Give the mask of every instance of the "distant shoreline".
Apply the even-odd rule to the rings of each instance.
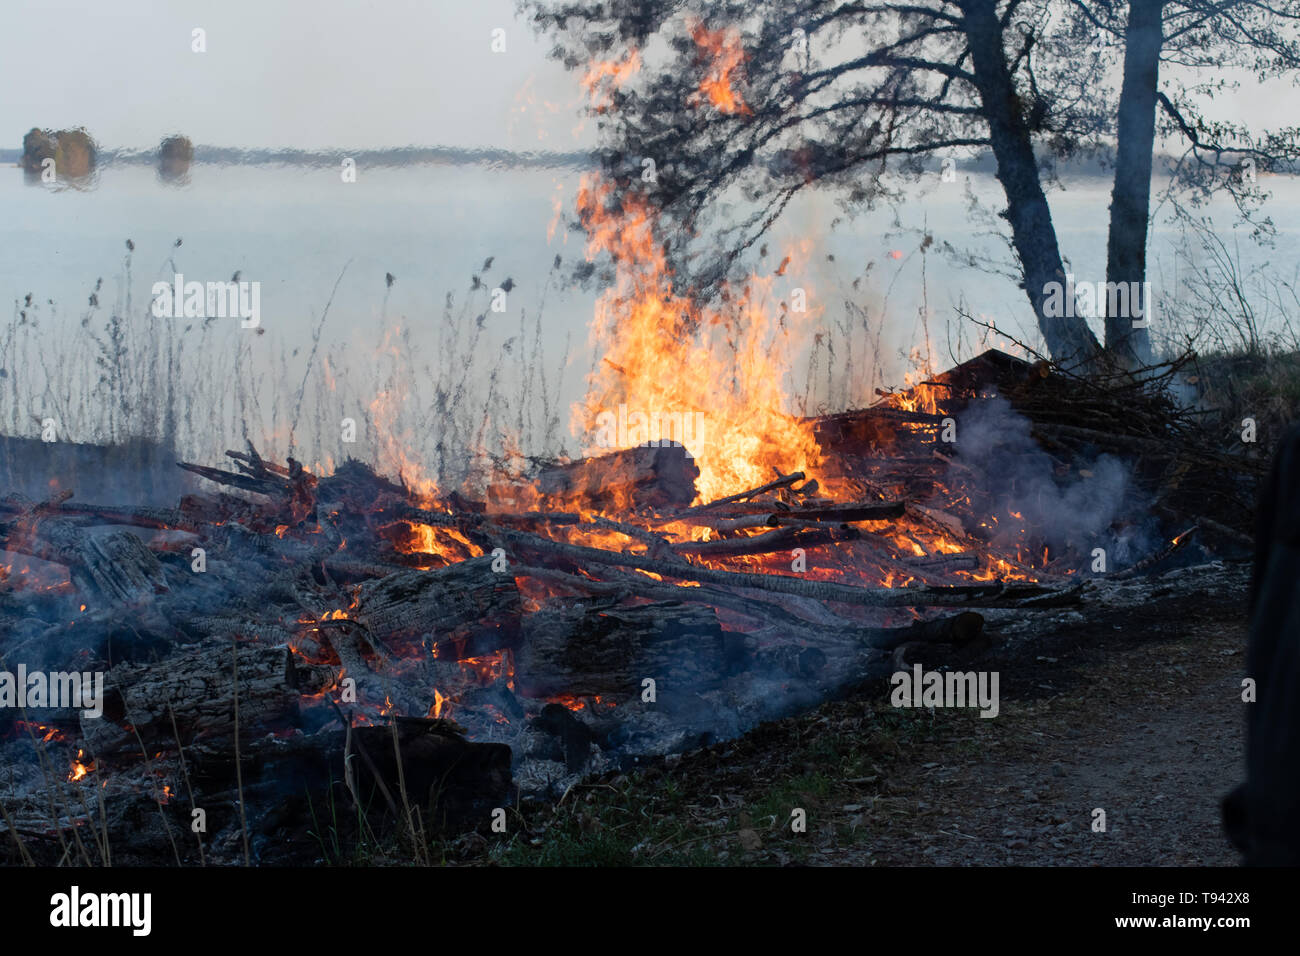
[[[193,163],[197,165],[242,166],[271,165],[317,168],[336,167],[347,157],[364,166],[397,168],[418,165],[474,166],[504,168],[567,169],[594,169],[600,166],[600,151],[518,151],[500,148],[476,147],[422,146],[357,150],[335,149],[244,149],[232,147],[196,145]],[[1110,181],[1113,176],[1113,156],[1093,155],[1064,160],[1045,158],[1044,170],[1051,167],[1072,177]],[[157,165],[159,147],[139,148],[99,149],[96,166],[125,165]],[[988,150],[975,157],[954,157],[956,169],[965,173],[993,175],[996,169],[992,151]],[[19,165],[22,155],[22,149],[0,149],[0,165]],[[1156,153],[1153,165],[1155,170],[1168,169],[1179,161],[1171,154]],[[1274,173],[1277,177],[1291,174]]]
[[[253,149],[197,145],[194,149],[194,163],[216,165],[285,165],[314,167],[337,166],[347,157],[364,166],[453,165],[483,165],[534,168],[587,167],[595,164],[596,156],[590,152],[527,151],[523,152],[496,148],[470,148],[437,146],[355,150]],[[158,163],[158,147],[145,149],[102,149],[97,152],[96,166],[117,164],[152,165]],[[0,149],[0,163],[18,164],[22,156],[22,149]]]

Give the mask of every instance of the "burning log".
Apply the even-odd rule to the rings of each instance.
[[[944,553],[933,555],[908,558],[903,561],[906,566],[923,571],[942,574],[957,570],[977,570],[980,563],[979,555],[968,552],[961,553]]]
[[[775,480],[753,489],[729,496],[688,509],[675,515],[671,520],[678,520],[691,515],[697,515],[716,510],[724,506],[749,500],[767,492],[792,486],[796,482],[804,480],[805,476],[803,472],[795,472],[789,475],[780,476]]]
[[[666,538],[644,528],[597,515],[588,518],[576,513],[560,512],[538,512],[523,514],[494,514],[491,519],[492,523],[535,528],[540,525],[552,524],[562,526],[572,526],[583,532],[596,532],[613,531],[631,538],[642,541],[656,548],[666,548],[669,543]]]
[[[553,464],[542,467],[528,482],[497,483],[488,487],[488,500],[500,510],[510,510],[539,502],[588,507],[624,509],[678,507],[688,504],[696,497],[695,483],[700,471],[683,446],[671,445],[663,447],[639,446],[566,464]]]
[[[671,547],[676,554],[715,557],[731,557],[764,554],[797,547],[808,548],[835,542],[853,540],[861,535],[852,528],[821,527],[816,529],[780,528],[758,535],[675,544]]]
[[[67,521],[43,519],[23,533],[13,534],[14,526],[0,526],[0,540],[4,541],[6,549],[27,554],[66,566],[74,584],[83,595],[99,597],[111,604],[128,605],[151,600],[156,593],[167,590],[168,585],[158,560],[136,535],[124,531],[101,535],[88,534],[84,529]]]
[[[903,517],[906,508],[902,501],[882,502],[865,502],[811,509],[795,509],[775,515],[778,519],[789,518],[829,522],[879,521]]]
[[[213,639],[168,658],[162,667],[156,661],[118,664],[107,673],[103,718],[82,718],[82,733],[92,752],[101,755],[139,749],[138,737],[152,749],[174,746],[177,730],[186,745],[199,736],[213,742],[231,740],[235,732],[235,697],[237,693],[240,736],[258,736],[297,725],[301,696],[319,693],[335,681],[332,669],[297,661],[287,647],[243,646],[236,649],[230,640]],[[234,678],[235,654],[238,658],[238,683]]]
[[[903,517],[906,511],[906,505],[900,501],[880,501],[772,511],[769,504],[757,509],[752,505],[734,504],[721,504],[700,506],[709,510],[696,509],[655,519],[657,525],[679,523],[725,530],[765,526],[793,526],[800,522],[825,524],[888,520]]]
[[[45,507],[49,512],[86,519],[91,523],[102,524],[132,525],[156,529],[195,531],[201,527],[200,523],[191,520],[178,509],[135,506],[120,506],[89,504],[65,500]],[[9,501],[0,503],[0,511],[19,511],[27,510]]]
[[[916,588],[868,588],[776,574],[760,574],[724,571],[675,563],[642,556],[610,552],[588,547],[564,544],[526,533],[502,530],[498,536],[521,553],[566,558],[575,565],[593,564],[637,569],[676,579],[805,596],[825,601],[863,606],[942,606],[949,605],[992,606],[1004,605],[1021,606],[1023,600],[1057,592],[1053,589],[1032,585],[997,584],[968,586]]]
[[[1125,580],[1136,576],[1153,567],[1180,549],[1198,528],[1194,527],[1173,538],[1166,544],[1147,557],[1126,568],[1111,575],[1113,580]]]
[[[670,601],[630,606],[544,609],[527,618],[524,641],[516,656],[516,681],[522,695],[534,697],[601,695],[623,700],[640,692],[642,679],[654,678],[661,694],[670,691],[682,692],[714,685],[726,675],[723,632],[711,608]]]
[[[442,569],[401,571],[362,585],[357,593],[355,607],[345,614],[362,624],[373,638],[386,642],[395,639],[421,639],[427,635],[430,647],[454,640],[472,640],[474,651],[490,650],[514,644],[516,623],[521,612],[520,597],[514,578],[509,574],[492,570],[493,557],[486,556],[467,560]]]
[[[535,578],[570,590],[576,594],[608,598],[613,601],[641,598],[656,601],[697,603],[742,614],[760,624],[779,624],[791,629],[817,628],[822,637],[832,637],[835,630],[847,632],[856,626],[853,622],[838,617],[823,609],[814,621],[791,612],[784,605],[749,595],[742,596],[723,589],[706,585],[687,587],[659,582],[640,574],[625,573],[609,568],[606,577],[614,580],[598,580],[578,576],[553,569],[530,567],[514,567],[514,574],[519,577]]]

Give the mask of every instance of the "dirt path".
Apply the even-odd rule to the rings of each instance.
[[[1005,632],[992,652],[970,667],[1000,674],[1000,714],[985,720],[969,709],[892,708],[883,684],[683,757],[667,758],[632,774],[614,774],[582,784],[558,806],[523,808],[507,842],[472,838],[448,850],[448,859],[468,863],[810,865],[1233,865],[1239,862],[1221,827],[1219,801],[1243,775],[1245,608],[1246,569],[1236,566],[1191,591],[1158,581],[1127,607],[1091,605],[1043,631]],[[1105,810],[1105,831],[1094,830],[1094,809]],[[791,824],[802,813],[807,829],[797,833]]]
[[[987,734],[976,727],[978,754],[952,745],[896,780],[894,800],[911,827],[894,827],[876,836],[864,862],[851,851],[842,862],[957,864],[1118,865],[1234,865],[1239,859],[1222,834],[1218,801],[1241,778],[1243,706],[1239,697],[1245,630],[1213,624],[1189,632],[1183,639],[1130,650],[1075,691],[1004,711],[1005,721],[992,720]],[[1093,831],[1093,809],[1105,810],[1105,832]],[[907,814],[907,802],[926,807]]]

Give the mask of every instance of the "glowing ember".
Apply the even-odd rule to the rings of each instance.
[[[400,553],[419,555],[435,555],[445,563],[454,563],[483,554],[482,549],[471,542],[458,529],[413,522],[403,522],[401,526],[407,530],[408,534],[403,540],[399,540],[395,546]]]
[[[13,723],[16,730],[24,731],[33,736],[39,736],[42,742],[48,742],[52,740],[64,740],[64,734],[56,728],[50,728],[35,722],[18,720]]]
[[[70,782],[80,781],[89,773],[95,770],[94,762],[83,763],[84,754],[84,750],[79,749],[76,759],[72,762],[68,778]]]
[[[449,698],[443,696],[440,691],[434,688],[434,702],[429,711],[427,716],[437,719],[450,716]]]

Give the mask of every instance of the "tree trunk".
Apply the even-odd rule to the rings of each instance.
[[[1164,0],[1132,0],[1126,32],[1123,79],[1117,121],[1117,158],[1110,212],[1106,280],[1110,289],[1123,282],[1130,291],[1128,312],[1113,315],[1108,307],[1105,314],[1105,338],[1107,347],[1121,363],[1133,368],[1151,361],[1148,325],[1150,304],[1146,295],[1146,253],[1160,55],[1163,41],[1162,22]]]
[[[1028,128],[1005,58],[1002,27],[993,0],[971,0],[963,5],[965,29],[971,52],[973,71],[989,127],[991,144],[996,160],[996,174],[1009,203],[1004,216],[1011,226],[1013,243],[1024,272],[1024,287],[1051,357],[1061,363],[1089,361],[1101,348],[1083,316],[1048,316],[1044,307],[1052,283],[1059,283],[1063,290],[1066,278],[1048,203],[1042,188]]]

